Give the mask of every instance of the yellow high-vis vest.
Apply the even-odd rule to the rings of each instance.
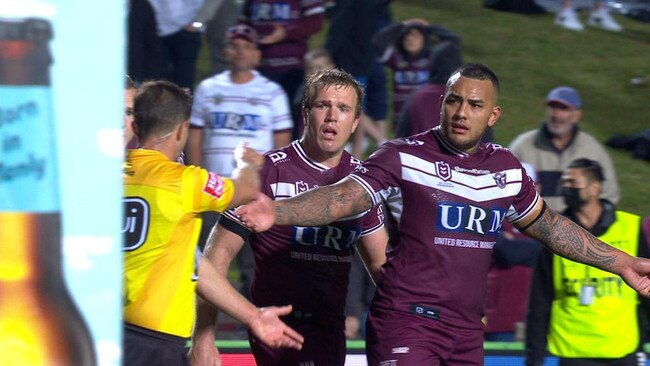
[[[554,255],[553,259],[554,293],[548,336],[549,351],[556,356],[570,358],[619,358],[634,352],[639,345],[639,329],[637,316],[638,294],[617,275],[607,272]],[[616,220],[599,239],[633,256],[638,253],[638,242],[641,217],[620,211],[616,211]],[[593,296],[585,296],[582,302],[591,304],[580,304],[580,293],[593,290]],[[584,290],[587,285],[593,288]]]

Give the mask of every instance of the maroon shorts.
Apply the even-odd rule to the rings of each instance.
[[[433,366],[443,365],[448,366],[460,366],[483,365],[484,361],[483,344],[483,329],[459,329],[446,324],[440,320],[404,312],[383,313],[376,310],[371,310],[368,317],[367,328],[366,353],[369,366],[418,366],[422,365]]]
[[[338,329],[330,328],[315,324],[303,324],[299,325],[291,324],[292,328],[301,334],[305,339],[302,350],[298,351],[294,349],[272,349],[263,344],[249,333],[249,338],[251,350],[258,365],[271,366],[343,366],[345,362],[346,350],[346,341],[343,329]]]

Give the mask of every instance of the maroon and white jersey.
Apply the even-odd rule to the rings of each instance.
[[[387,66],[393,70],[393,119],[394,125],[396,125],[405,103],[411,93],[429,81],[431,65],[431,61],[429,52],[424,53],[421,57],[416,58],[406,57],[393,49],[389,57],[386,62]],[[436,100],[432,103],[437,103],[440,101]]]
[[[319,227],[275,226],[265,232],[251,235],[249,241],[254,253],[255,273],[251,290],[253,301],[257,306],[293,305],[293,319],[344,329],[344,309],[348,283],[348,279],[355,242],[362,236],[375,232],[383,226],[383,214],[380,204],[367,212]],[[328,168],[310,159],[296,140],[292,145],[265,153],[266,162],[260,174],[263,178],[262,191],[274,200],[286,199],[309,190],[337,182],[361,165],[361,161],[344,151],[339,166]],[[225,214],[225,219],[238,220],[230,211]]]
[[[262,52],[262,63],[259,70],[265,73],[281,72],[294,69],[301,69],[305,66],[303,59],[308,47],[307,43],[310,36],[316,33],[321,29],[325,13],[325,9],[321,0],[246,0],[243,9],[243,16],[256,30],[261,37],[271,34],[274,29],[273,24],[280,24],[285,28],[286,36],[284,40],[273,44],[265,45],[260,45]]]
[[[461,328],[480,329],[486,295],[486,278],[491,259],[491,253],[504,218],[515,224],[530,214],[540,198],[521,164],[507,149],[495,144],[481,144],[475,153],[467,154],[451,146],[442,135],[439,126],[426,132],[382,145],[365,163],[350,176],[367,190],[375,203],[386,202],[387,217],[394,226],[388,258],[379,275],[378,292],[371,306],[380,312],[410,312],[436,319]]]

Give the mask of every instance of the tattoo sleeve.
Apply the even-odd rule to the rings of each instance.
[[[373,206],[372,199],[368,192],[359,184],[351,179],[347,178],[336,184],[317,188],[288,199],[275,202],[275,212],[276,216],[275,225],[293,225],[316,226],[325,225],[338,219],[360,213],[369,209]]]
[[[549,209],[547,209],[539,219],[529,227],[525,229],[525,233],[539,241],[549,249],[560,256],[579,262],[587,264],[611,272],[620,252],[620,251],[596,238],[584,229],[572,221]]]

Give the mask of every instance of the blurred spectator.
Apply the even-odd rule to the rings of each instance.
[[[365,113],[367,117],[376,127],[376,131],[380,137],[387,138],[387,131],[386,122],[388,110],[387,78],[386,70],[382,62],[374,57],[371,71],[369,75],[366,87],[365,104]],[[375,29],[374,34],[392,23],[392,18],[390,8],[390,4],[393,0],[376,0],[376,6]]]
[[[276,83],[259,74],[255,69],[260,64],[261,54],[257,44],[258,38],[254,29],[243,24],[229,28],[227,32],[228,45],[225,50],[225,56],[229,69],[202,81],[197,88],[192,106],[191,121],[187,151],[187,160],[189,164],[203,167],[224,177],[229,177],[233,174],[234,164],[233,150],[243,140],[249,147],[261,153],[288,145],[291,141],[292,124],[287,97],[282,88]],[[250,298],[249,291],[253,273],[253,260],[250,246],[244,246],[237,259],[242,280],[241,292]],[[203,216],[203,222],[199,244],[203,246],[219,215],[213,212],[205,212]]]
[[[431,57],[435,54],[432,47],[430,35],[435,35],[440,42],[447,42],[460,45],[460,37],[453,32],[438,25],[431,25],[424,19],[410,19],[399,23],[394,23],[380,30],[372,40],[377,54],[381,55],[380,60],[393,71],[393,130],[394,132],[404,103],[411,92],[428,82],[432,65]]]
[[[242,10],[243,20],[251,25],[261,37],[259,42],[262,50],[262,62],[260,72],[283,87],[290,101],[294,99],[299,86],[304,82],[304,56],[308,48],[308,41],[310,37],[320,31],[324,22],[325,8],[320,0],[307,1],[301,0],[287,0],[282,2],[275,0],[245,0]],[[295,123],[292,135],[293,139],[300,138],[298,127],[300,123]]]
[[[541,186],[541,194],[550,208],[558,212],[563,211],[566,207],[561,195],[561,185],[560,178],[563,171],[570,162],[579,158],[589,158],[599,161],[605,174],[601,196],[615,204],[619,201],[619,189],[615,171],[611,158],[600,143],[591,135],[579,129],[578,125],[582,116],[582,100],[577,90],[566,86],[561,86],[551,90],[548,94],[546,100],[546,119],[538,129],[522,133],[515,138],[509,147],[513,154],[520,160],[531,164],[537,172]]]
[[[487,278],[487,291],[485,341],[523,341],[526,313],[528,305],[528,299],[533,267],[541,248],[539,242],[528,237],[517,230],[508,221],[504,221],[500,234],[497,240],[492,253],[492,260]],[[530,164],[521,163],[530,178],[534,182],[538,179],[534,169]]]
[[[640,299],[637,293],[616,275],[554,255],[545,249],[539,257],[534,273],[529,302],[526,337],[526,366],[542,365],[548,342],[548,349],[550,353],[560,358],[559,366],[608,365],[632,366],[645,365],[646,356],[641,349],[645,340],[645,326],[640,309],[649,315],[648,299]],[[581,158],[570,163],[562,176],[562,192],[568,208],[564,211],[564,215],[603,241],[622,251],[634,256],[648,257],[648,247],[641,229],[641,220],[639,216],[617,210],[611,202],[600,198],[604,180],[603,170],[595,160]]]
[[[166,59],[163,41],[158,35],[156,19],[154,13],[151,3],[147,0],[132,0],[129,2],[128,21],[128,62],[127,67],[128,73],[133,80],[138,84],[146,80],[161,79],[166,77]]]
[[[352,74],[366,90],[369,78],[373,68],[373,51],[371,43],[372,38],[376,31],[376,25],[379,10],[377,0],[337,0],[334,6],[329,10],[330,22],[325,47],[333,57],[336,66]],[[379,129],[368,116],[366,112],[366,98],[363,99],[363,112],[359,126],[353,136],[352,147],[351,151],[352,155],[361,158],[367,146],[366,135],[370,136],[379,144],[385,141],[384,131]],[[358,14],[365,14],[360,18]]]
[[[213,75],[223,72],[227,67],[227,61],[224,54],[228,41],[226,34],[228,28],[235,25],[240,15],[241,10],[237,0],[215,0],[216,7],[209,18],[206,27],[205,35],[207,43],[210,65],[210,71]]]
[[[148,0],[153,8],[157,26],[158,34],[162,40],[166,65],[167,68],[165,78],[184,88],[192,90],[194,86],[197,59],[201,45],[201,33],[207,20],[214,12],[214,0]]]
[[[600,0],[595,0],[590,14],[588,20],[588,25],[601,28],[610,31],[619,32],[623,29],[618,22],[616,22],[609,12],[604,1]],[[571,0],[564,0],[563,3],[562,8],[555,17],[555,24],[570,30],[579,31],[585,30],[583,25],[578,18],[577,12]]]
[[[411,93],[405,103],[397,123],[396,133],[396,137],[406,137],[423,132],[440,124],[440,109],[447,81],[452,72],[462,64],[461,50],[459,44],[445,41],[438,44],[433,48],[432,53],[428,84],[420,87]]]

